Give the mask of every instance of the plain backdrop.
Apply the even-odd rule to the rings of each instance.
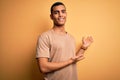
[[[82,37],[85,36],[89,35],[93,36],[94,40],[94,42],[90,47],[85,53],[85,59],[79,62],[77,68],[78,68],[78,72],[79,80],[120,80],[120,0],[59,0],[63,2],[66,6],[67,10],[67,14],[66,31],[74,36],[76,40],[76,50],[78,49],[81,44]],[[52,21],[50,18],[50,8],[53,3],[57,1],[57,0],[0,0],[0,80],[42,80],[43,78],[36,63],[35,55],[36,53],[36,45],[38,37],[41,33],[50,29],[53,25],[52,26]]]

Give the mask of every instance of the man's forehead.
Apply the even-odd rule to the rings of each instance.
[[[54,6],[53,9],[53,11],[60,10],[66,10],[66,9],[64,5],[57,5],[59,6]]]

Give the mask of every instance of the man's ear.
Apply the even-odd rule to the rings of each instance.
[[[50,14],[50,17],[53,21],[53,17],[52,14]]]

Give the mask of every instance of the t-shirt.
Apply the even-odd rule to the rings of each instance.
[[[57,33],[52,29],[49,30],[41,34],[38,39],[37,47],[37,51],[36,58],[44,57],[48,58],[49,62],[58,62],[65,61],[69,59],[74,56],[75,56],[75,41],[73,37],[69,34],[67,33],[63,35],[61,35]],[[47,80],[78,80],[77,76],[77,72],[76,65],[75,63],[73,64],[72,64],[58,70],[45,74],[44,79]]]

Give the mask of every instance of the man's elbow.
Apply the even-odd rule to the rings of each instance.
[[[44,60],[45,59],[41,60],[39,60],[43,58],[41,58],[37,59],[37,60],[40,71],[41,72],[45,74],[46,73],[50,72],[50,71],[47,65],[48,65],[48,63],[46,59]]]
[[[44,73],[44,74],[49,72],[47,68],[42,66],[40,66],[40,72]]]

